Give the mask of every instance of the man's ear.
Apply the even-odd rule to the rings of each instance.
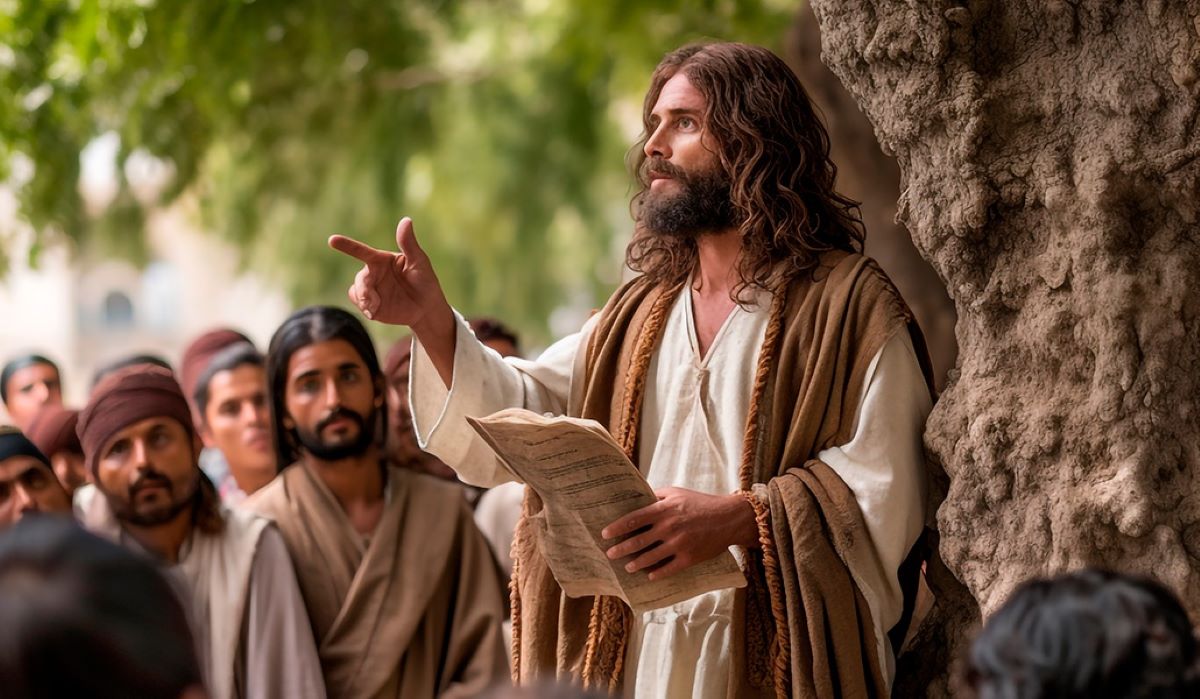
[[[192,441],[194,458],[198,461],[199,456],[205,445],[198,433],[194,431],[192,435]]]
[[[375,391],[374,401],[373,403],[375,408],[381,408],[386,401],[386,397],[387,385],[382,375],[376,377],[374,381]]]
[[[216,444],[210,428],[206,423],[197,428],[197,436],[201,439],[203,447],[212,448],[216,448]]]

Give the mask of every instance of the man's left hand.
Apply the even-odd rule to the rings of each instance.
[[[606,553],[610,560],[631,557],[625,567],[630,572],[649,569],[649,580],[658,580],[715,557],[732,545],[756,547],[759,540],[754,510],[741,494],[711,495],[688,489],[673,487],[655,490],[658,502],[628,514],[607,526],[600,534],[607,540],[633,534],[629,538],[609,548]]]

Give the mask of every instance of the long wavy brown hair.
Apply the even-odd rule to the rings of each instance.
[[[821,254],[832,249],[861,252],[865,235],[858,203],[834,191],[836,168],[829,156],[829,137],[799,79],[783,60],[764,48],[736,43],[714,43],[685,46],[667,55],[656,68],[643,107],[643,134],[628,158],[638,186],[630,205],[638,228],[626,252],[627,266],[662,284],[681,283],[693,270],[698,256],[694,237],[653,234],[642,226],[640,212],[650,182],[643,168],[646,143],[653,133],[651,115],[665,83],[681,71],[706,100],[703,127],[712,138],[720,164],[731,183],[730,193],[734,216],[741,234],[740,282],[731,293],[735,301],[744,302],[747,289],[770,289],[775,283],[815,270]]]

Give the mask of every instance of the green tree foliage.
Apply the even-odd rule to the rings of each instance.
[[[124,161],[139,151],[169,162],[175,174],[153,207],[192,197],[205,227],[236,244],[245,265],[279,280],[297,302],[341,302],[356,265],[325,249],[326,236],[337,231],[388,246],[398,217],[411,214],[456,307],[503,317],[538,339],[545,339],[547,314],[570,298],[596,304],[610,290],[619,273],[618,252],[630,233],[624,156],[639,126],[640,103],[651,70],[663,53],[686,42],[712,37],[777,46],[795,9],[789,0],[630,1],[534,0],[339,0],[0,0],[0,165],[0,179],[10,176],[22,159],[33,168],[16,182],[21,215],[43,238],[62,234],[87,248],[142,258],[144,207],[125,180]],[[77,189],[82,148],[107,131],[120,135],[118,195],[104,212],[86,212]]]

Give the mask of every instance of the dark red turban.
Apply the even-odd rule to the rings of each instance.
[[[182,356],[180,367],[180,382],[183,393],[189,404],[193,404],[198,381],[215,355],[231,345],[241,343],[253,344],[250,339],[241,333],[231,329],[221,328],[204,333],[195,339],[185,350]]]
[[[46,405],[39,410],[26,431],[28,437],[46,457],[52,457],[59,452],[66,451],[83,454],[82,446],[76,433],[79,411],[65,408],[60,405]]]
[[[166,417],[178,421],[190,435],[194,434],[190,409],[179,385],[170,371],[157,366],[142,364],[122,369],[107,376],[94,389],[87,405],[80,414],[76,432],[82,445],[88,470],[94,474],[101,450],[115,434],[132,424],[153,417]]]

